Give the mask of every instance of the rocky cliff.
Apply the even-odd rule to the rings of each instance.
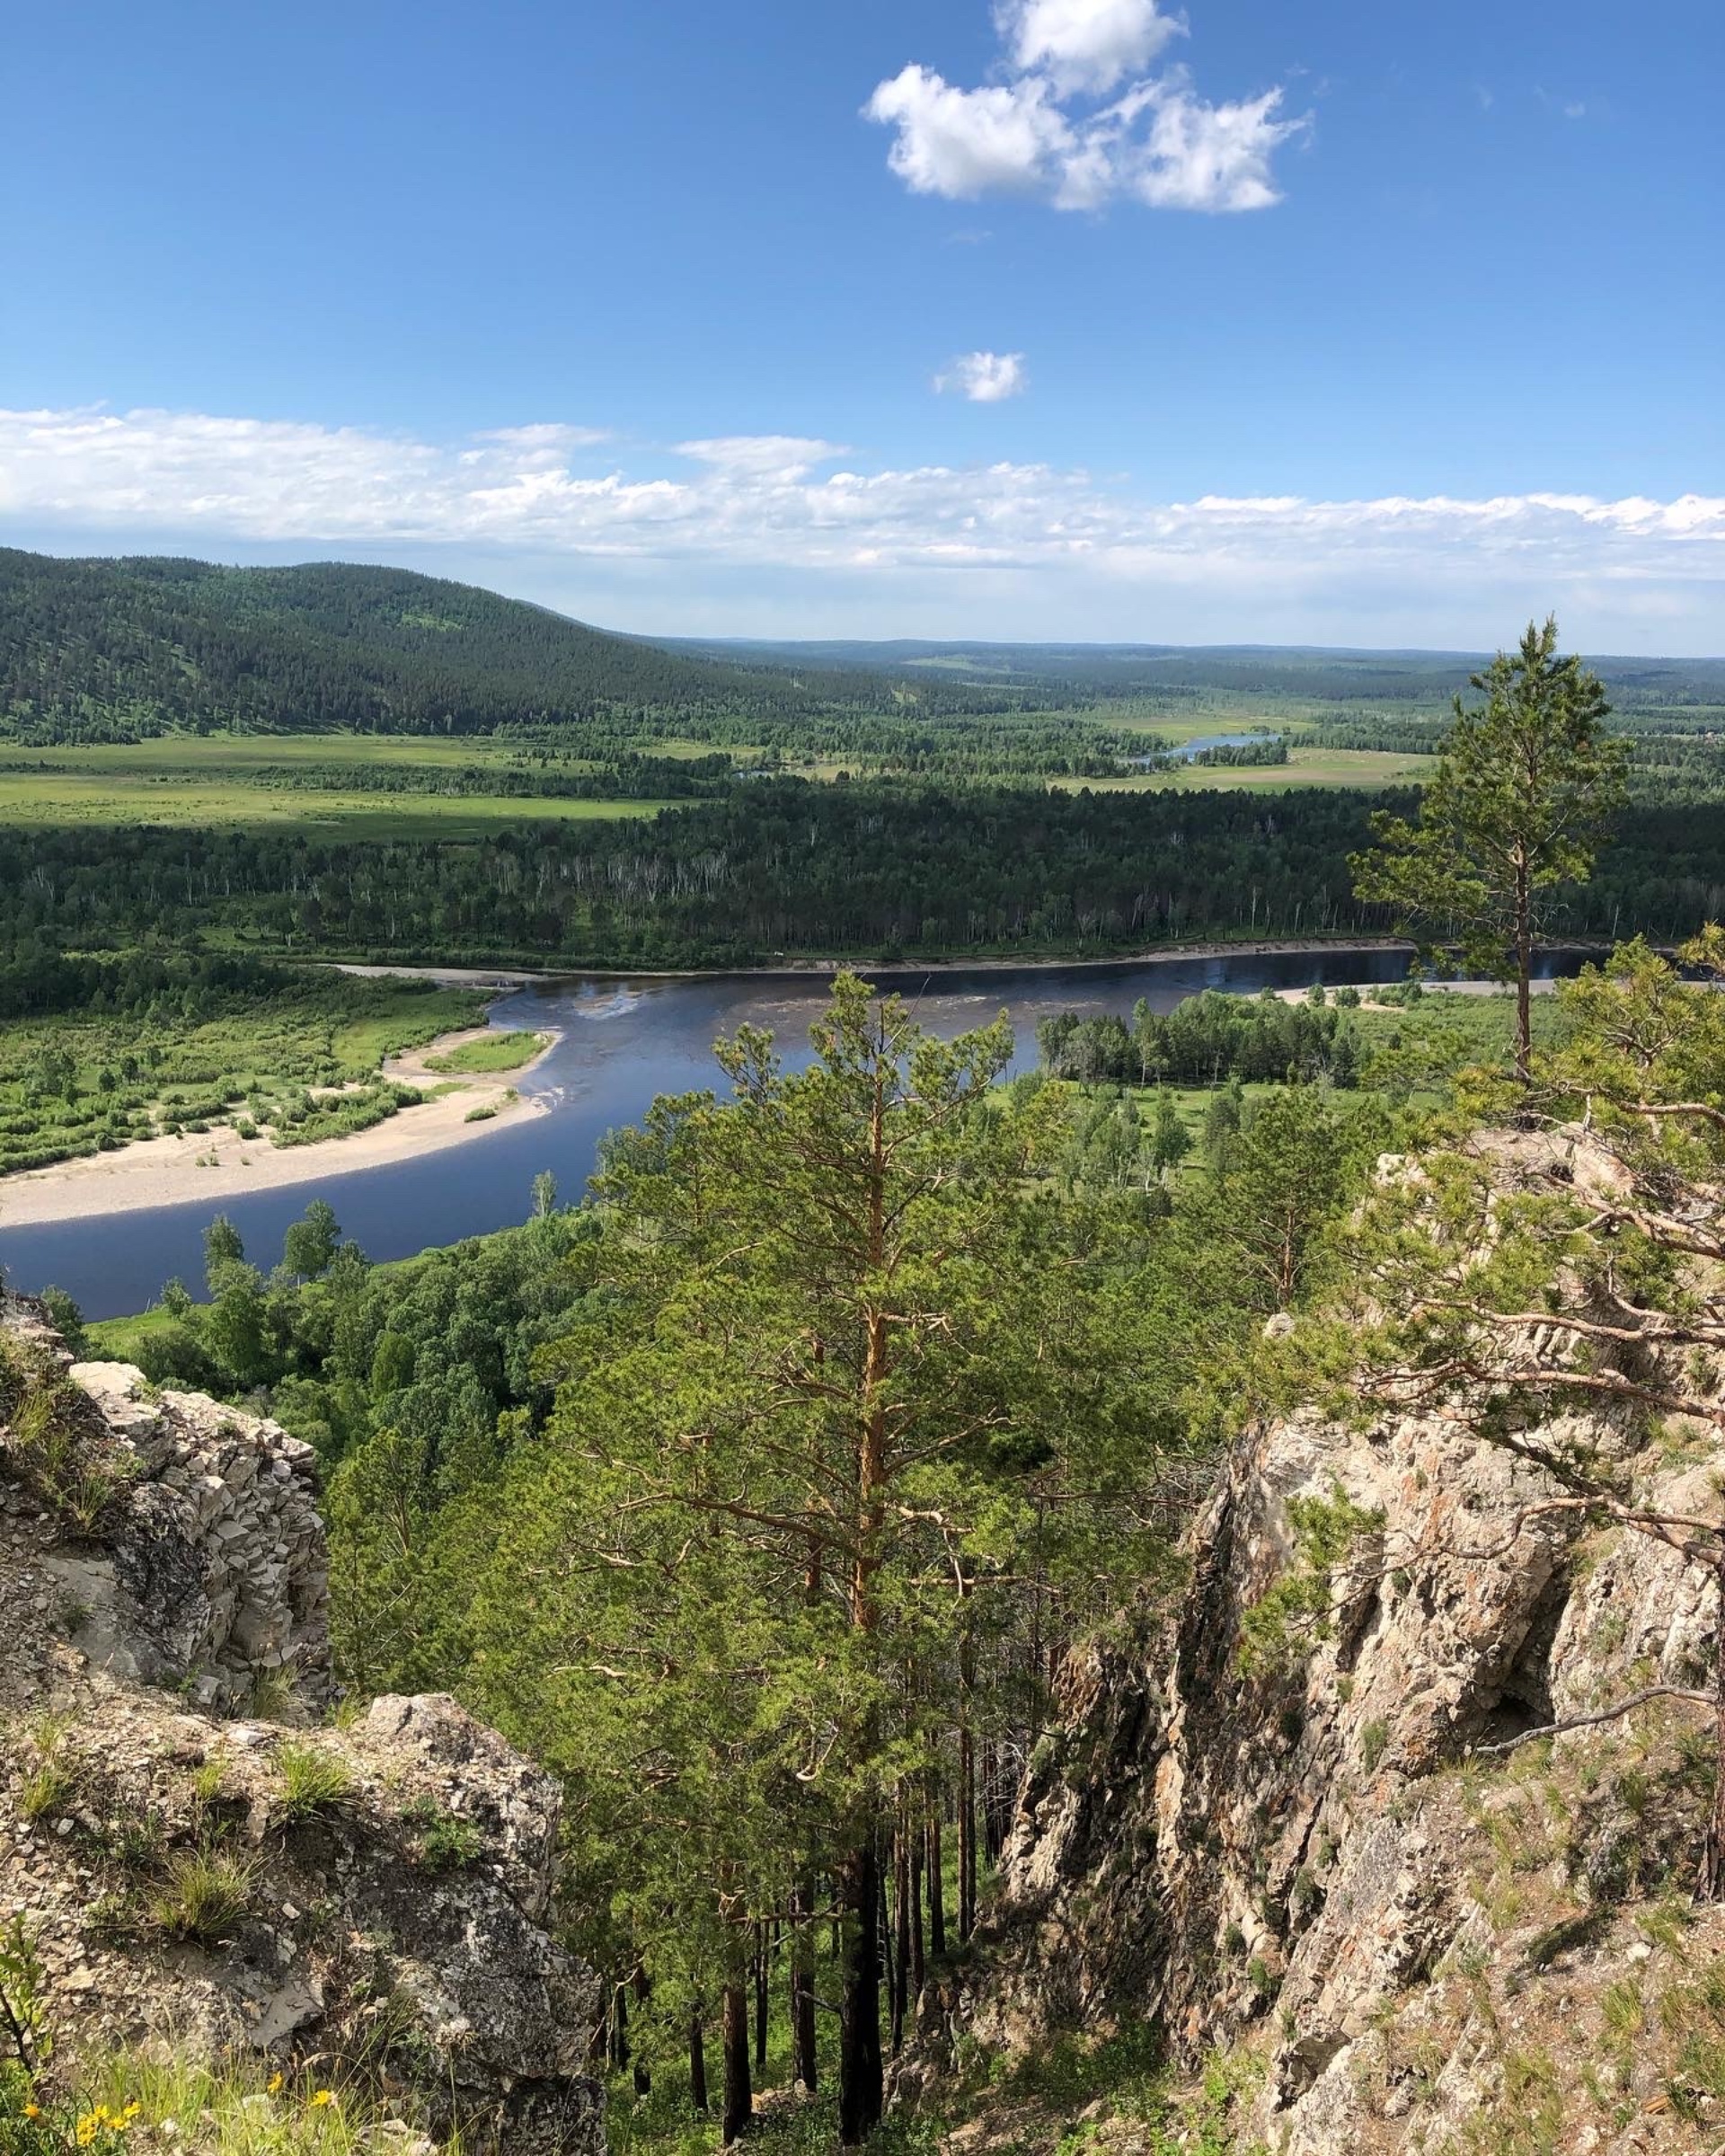
[[[0,1916],[21,1914],[43,1966],[61,2065],[155,2046],[210,2056],[249,2052],[383,2090],[436,2134],[460,2128],[466,2145],[579,2152],[604,2147],[599,2091],[586,2065],[600,2008],[597,1981],[553,1936],[552,1908],[559,1820],[557,1787],[447,1698],[381,1699],[345,1727],[328,1715],[327,1561],[310,1453],[274,1425],[192,1395],[153,1392],[128,1365],[75,1365],[33,1306],[13,1302],[0,1312]]]
[[[1713,1772],[1711,1717],[1689,1701],[1657,1698],[1637,1714],[1502,1752],[1488,1748],[1659,1687],[1707,1684],[1720,1611],[1708,1577],[1645,1534],[1580,1530],[1564,1512],[1526,1512],[1560,1491],[1544,1470],[1478,1440],[1461,1419],[1392,1412],[1367,1429],[1305,1413],[1249,1432],[1190,1537],[1190,1583],[1176,1610],[1132,1640],[1075,1656],[1065,1675],[1063,1729],[1039,1748],[1023,1791],[980,1957],[924,2014],[933,2036],[904,2082],[912,2102],[950,2085],[954,2055],[1029,2059],[1064,2029],[1089,2041],[1141,2028],[1157,2032],[1177,2072],[1226,2058],[1226,2138],[1147,2141],[1129,2106],[1092,2105],[1084,2126],[1103,2146],[1261,2149],[1284,2156],[1351,2156],[1352,2152],[1715,2150],[1725,2145],[1725,1913],[1692,1898]],[[1606,1416],[1566,1434],[1614,1458],[1639,1498],[1681,1519],[1719,1515],[1721,1458],[1701,1425],[1638,1426]],[[1316,1595],[1289,1596],[1282,1639],[1248,1649],[1246,1616],[1299,1572],[1314,1507],[1353,1527]]]

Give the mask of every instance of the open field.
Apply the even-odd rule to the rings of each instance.
[[[368,837],[455,837],[527,821],[628,817],[652,814],[662,802],[434,790],[466,772],[532,770],[518,752],[497,745],[367,737],[169,737],[132,745],[72,747],[0,753],[0,825],[24,826],[215,826],[362,831]],[[385,780],[387,791],[350,781],[355,772]],[[561,774],[592,767],[559,762]],[[424,791],[412,784],[418,773],[425,773]]]
[[[1298,787],[1357,787],[1369,790],[1419,783],[1429,773],[1436,759],[1424,755],[1382,751],[1305,747],[1292,745],[1285,764],[1190,766],[1113,778],[1069,778],[1052,782],[1067,791],[1128,792],[1159,791],[1278,792]],[[1181,739],[1215,729],[1184,729]]]
[[[668,802],[650,798],[588,799],[553,791],[601,767],[549,744],[499,739],[323,733],[317,735],[164,735],[133,744],[75,745],[37,749],[0,746],[0,826],[36,828],[145,826],[265,828],[348,835],[378,840],[479,836],[526,822],[631,818],[650,815]],[[1106,777],[1054,777],[1050,784],[1120,791],[1167,789],[1278,791],[1295,786],[1380,786],[1417,781],[1431,761],[1420,755],[1296,747],[1285,766],[1226,766]],[[1134,710],[1072,715],[1088,724],[1157,736],[1177,745],[1218,728],[1216,717],[1168,719]],[[784,769],[821,782],[894,768],[892,756],[809,754],[783,755]],[[677,738],[650,744],[651,753],[682,762],[713,754],[712,746]],[[1233,731],[1285,724],[1274,711],[1231,719]],[[500,774],[497,792],[488,791],[488,773]]]

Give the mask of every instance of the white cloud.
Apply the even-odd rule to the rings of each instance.
[[[1275,151],[1311,125],[1305,116],[1284,117],[1280,87],[1248,100],[1215,104],[1199,96],[1184,67],[1146,76],[1141,72],[1185,26],[1184,19],[1163,14],[1155,0],[997,0],[995,14],[1013,79],[972,90],[952,84],[933,70],[914,63],[876,86],[863,116],[896,129],[888,163],[913,191],[965,200],[999,192],[1039,195],[1061,209],[1099,209],[1118,198],[1157,208],[1232,213],[1269,208],[1281,199],[1271,167]]]
[[[1124,77],[1141,71],[1172,39],[1186,32],[1184,19],[1160,13],[1156,0],[999,0],[995,19],[1014,66],[1022,72],[1043,69],[1058,94],[1110,92]]]
[[[1213,107],[1194,97],[1181,79],[1149,84],[1138,94],[1151,124],[1143,141],[1128,140],[1120,158],[1121,187],[1152,207],[1235,212],[1265,208],[1279,200],[1269,163],[1273,150],[1304,124],[1278,118],[1284,93],[1277,88],[1249,102]]]
[[[1036,77],[1009,85],[970,90],[956,89],[933,71],[913,64],[877,87],[865,109],[866,117],[898,129],[889,156],[889,166],[914,191],[967,200],[992,192],[1031,192],[1055,185],[1074,146],[1072,129],[1050,100],[1048,86]]]
[[[598,444],[609,438],[609,430],[556,422],[541,422],[480,431],[473,438],[478,441],[494,443],[533,452],[562,452]]]
[[[450,446],[360,430],[189,413],[68,410],[0,412],[0,519],[17,543],[228,552],[261,548],[423,556],[521,589],[520,563],[561,563],[560,601],[586,610],[606,579],[675,578],[677,602],[656,601],[659,627],[691,626],[700,582],[760,571],[774,591],[804,594],[783,633],[807,632],[831,593],[872,593],[900,619],[923,607],[931,633],[971,633],[981,605],[1005,635],[1129,634],[1176,641],[1261,639],[1488,644],[1554,605],[1569,635],[1597,649],[1716,648],[1725,592],[1725,496],[1605,497],[1554,491],[1481,498],[1391,495],[1358,499],[1213,495],[1161,502],[1077,469],[1005,462],[971,467],[862,465],[827,442],[803,437],[720,437],[683,444],[669,468],[582,470],[592,451],[547,463],[543,439],[506,429]]]
[[[765,476],[772,474],[798,478],[815,464],[826,462],[844,454],[842,446],[816,438],[773,435],[724,437],[686,441],[677,446],[679,455],[721,469]]]
[[[1022,394],[1030,387],[1028,369],[1023,353],[997,354],[980,349],[954,358],[933,380],[937,392],[958,393],[975,402],[996,402]]]

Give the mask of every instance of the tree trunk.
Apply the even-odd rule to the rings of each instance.
[[[756,1927],[755,1964],[755,2059],[756,2072],[764,2075],[767,2062],[768,2019],[768,1956],[766,1926],[762,1922]]]
[[[691,2013],[689,2027],[689,2061],[692,2106],[696,2112],[704,2115],[709,2105],[705,2062],[703,2014],[698,2005]]]
[[[650,2071],[638,2053],[632,2065],[632,2081],[634,2092],[639,2098],[650,2093]],[[638,2008],[644,2010],[650,1994],[650,1983],[643,1967],[638,1966],[632,1980],[633,1993]]]
[[[960,1735],[959,1838],[959,1902],[958,1931],[960,1943],[970,1940],[975,1925],[978,1872],[975,1821],[976,1798],[974,1746],[968,1728]]]
[[[795,2079],[812,2094],[818,2083],[817,2041],[817,2016],[813,1966],[814,1941],[809,1919],[814,1904],[813,1886],[805,1884],[792,1897],[792,2020]]]
[[[926,1979],[923,1922],[924,1833],[920,1801],[913,1803],[907,1825],[907,1867],[909,1895],[908,1913],[909,1921],[910,1982],[913,2026],[915,2002],[920,1998]]]
[[[1715,1741],[1713,1799],[1704,1846],[1700,1884],[1701,1897],[1708,1903],[1725,1901],[1725,1555],[1713,1568],[1720,1598],[1715,1648]]]
[[[999,1792],[1001,1772],[999,1754],[993,1743],[985,1745],[983,1759],[983,1812],[986,1851],[991,1866],[997,1864],[1004,1844],[1003,1806]]]
[[[974,1930],[977,1892],[975,1744],[971,1720],[975,1676],[975,1647],[969,1636],[968,1618],[960,1652],[960,1720],[959,1737],[959,1907],[958,1928],[960,1943],[969,1940]],[[969,1582],[962,1591],[968,1599]]]
[[[889,1894],[889,1882],[891,1871],[891,1845],[889,1842],[886,1860],[881,1865],[878,1906],[878,1938],[889,2028],[896,2023],[898,2010]]]
[[[927,1834],[928,1891],[930,1951],[935,1957],[943,1957],[947,1949],[943,1888],[943,1864],[939,1795],[931,1808]]]
[[[901,1824],[894,1840],[894,1908],[895,1919],[892,2005],[891,2051],[896,2058],[902,2050],[908,2004],[911,1955],[909,1921],[909,1874],[912,1868],[907,1831],[901,1813]]]
[[[883,2066],[880,2040],[880,1991],[881,1975],[879,1931],[880,1866],[876,1842],[869,1836],[844,1859],[838,1878],[839,1899],[845,1912],[847,1954],[840,2012],[839,2127],[842,2144],[854,2147],[864,2141],[881,2117],[883,2103]]]
[[[1528,871],[1525,864],[1518,862],[1516,868],[1514,901],[1517,967],[1517,1028],[1515,1055],[1517,1078],[1525,1085],[1531,1083],[1531,967],[1532,963],[1531,897]]]
[[[614,2070],[618,2071],[629,2063],[630,2056],[627,2021],[626,1993],[622,1984],[613,1986],[610,2033],[610,2062]]]
[[[748,2013],[745,1987],[741,1983],[727,1982],[722,1994],[721,2020],[724,2079],[721,2138],[726,2146],[732,2143],[745,2131],[753,2109],[750,2073]]]

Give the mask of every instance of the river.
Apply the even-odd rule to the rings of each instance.
[[[551,1170],[565,1201],[579,1198],[604,1133],[638,1119],[654,1096],[722,1082],[711,1054],[712,1040],[745,1021],[774,1030],[790,1063],[808,1060],[807,1027],[827,990],[819,975],[675,977],[568,976],[510,993],[493,1010],[494,1023],[561,1030],[562,1038],[526,1086],[551,1112],[486,1132],[446,1151],[224,1203],[194,1200],[154,1211],[6,1230],[0,1188],[0,1257],[9,1286],[30,1293],[51,1283],[69,1291],[91,1319],[146,1309],[175,1275],[201,1289],[201,1235],[214,1212],[225,1210],[242,1233],[249,1257],[267,1268],[279,1255],[284,1231],[315,1195],[332,1203],[344,1232],[376,1260],[399,1258],[525,1220],[535,1175]],[[1160,1011],[1207,987],[1235,992],[1402,978],[1407,953],[1385,948],[1176,957],[1099,967],[1000,968],[879,975],[913,1001],[922,1023],[946,1038],[1008,1012],[1017,1036],[1015,1070],[1035,1065],[1037,1021],[1059,1010],[1128,1014],[1140,996]],[[1557,954],[1549,970],[1573,969]]]

